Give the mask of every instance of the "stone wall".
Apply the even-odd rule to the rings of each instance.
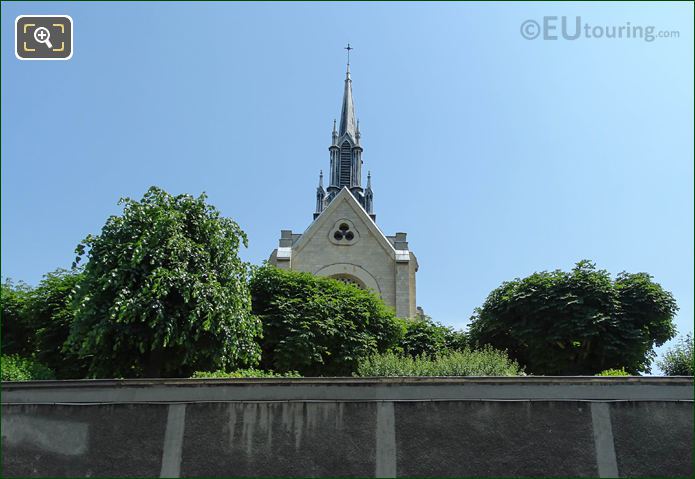
[[[463,378],[354,379],[53,381],[2,384],[3,476],[324,476],[599,476],[692,476],[693,412],[693,378],[528,378]]]

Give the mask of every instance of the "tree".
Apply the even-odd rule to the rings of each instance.
[[[657,365],[661,368],[665,375],[672,376],[693,376],[694,366],[694,359],[693,355],[694,343],[692,334],[688,334],[683,338],[679,339],[675,346],[668,349],[661,360],[657,361]]]
[[[262,320],[263,327],[262,352],[262,364],[265,369],[272,369],[279,372],[296,371],[305,376],[326,376],[349,375],[355,371],[359,360],[376,353],[385,351],[397,344],[404,332],[402,322],[396,319],[393,311],[385,305],[374,293],[334,280],[300,272],[282,270],[267,265],[257,269],[252,276],[251,287],[254,314]]]
[[[585,260],[578,263],[570,272],[556,271],[535,273],[526,278],[506,282],[490,293],[483,306],[475,310],[469,330],[469,338],[472,344],[489,344],[498,349],[508,350],[510,356],[525,366],[528,373],[555,375],[592,374],[609,369],[623,368],[631,374],[650,371],[650,364],[655,355],[653,348],[662,344],[675,334],[673,317],[678,308],[672,295],[644,273],[632,274],[620,273],[614,282],[606,270],[597,270],[592,262]]]
[[[83,277],[80,271],[74,270],[57,269],[53,272],[47,273],[37,287],[29,292],[25,310],[26,320],[35,332],[34,348],[36,360],[52,369],[59,379],[83,378],[87,372],[85,362],[69,352],[62,349],[68,337],[74,317],[74,310],[71,300],[75,287]]]
[[[24,310],[25,310],[31,288],[23,282],[14,283],[8,278],[2,283],[1,288],[2,313],[1,320],[2,353],[7,355],[18,354],[25,356],[30,355],[33,350],[34,338],[34,330],[27,320]]]
[[[452,328],[448,327],[445,336],[445,341],[446,349],[452,352],[459,351],[463,351],[470,348],[468,338],[466,334],[463,330],[455,330]]]
[[[443,352],[450,351],[460,351],[466,348],[466,341],[465,334],[460,331],[456,331],[451,328],[436,322],[427,316],[411,319],[406,319],[406,331],[403,338],[400,343],[403,353],[414,358],[423,355],[431,357]]]
[[[256,365],[260,355],[256,339],[261,331],[260,322],[250,314],[250,296],[247,280],[249,267],[237,256],[241,245],[247,246],[247,236],[233,220],[222,217],[214,207],[207,204],[205,195],[195,198],[189,195],[173,196],[158,188],[152,186],[140,201],[125,198],[118,203],[124,205],[123,215],[108,218],[100,235],[86,237],[76,250],[77,262],[86,257],[84,277],[76,287],[75,317],[68,341],[69,350],[89,360],[89,375],[95,377],[127,377],[148,376],[188,377],[195,370],[216,370]]]

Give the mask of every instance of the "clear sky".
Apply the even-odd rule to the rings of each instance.
[[[693,331],[693,3],[554,4],[370,3],[42,3],[2,2],[2,275],[36,284],[45,272],[70,265],[76,244],[89,233],[98,233],[109,215],[119,213],[118,197],[140,198],[151,184],[175,194],[208,192],[210,202],[241,225],[250,237],[246,260],[260,264],[277,245],[280,229],[304,230],[311,222],[319,169],[328,169],[332,121],[339,115],[345,66],[345,43],[351,42],[353,89],[362,134],[364,170],[371,170],[377,223],[386,234],[405,231],[420,264],[417,280],[417,301],[436,321],[464,328],[474,310],[503,281],[547,269],[568,269],[585,257],[613,273],[646,271],[677,297],[679,331]],[[13,20],[20,14],[70,14],[74,21],[74,57],[67,62],[20,61],[14,57]],[[530,19],[542,25],[544,16],[563,16],[592,26],[654,26],[656,31],[679,31],[679,38],[631,39],[588,38],[548,40],[522,38],[520,25]]]

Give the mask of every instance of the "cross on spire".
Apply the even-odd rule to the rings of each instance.
[[[349,67],[350,63],[350,51],[354,49],[349,43],[348,43],[346,47],[343,48],[347,50],[347,64]]]

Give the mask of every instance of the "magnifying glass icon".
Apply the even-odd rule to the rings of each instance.
[[[40,28],[36,28],[33,35],[35,40],[39,43],[45,43],[48,48],[52,48],[52,44],[50,41],[50,32],[47,28],[43,27],[38,27]]]

